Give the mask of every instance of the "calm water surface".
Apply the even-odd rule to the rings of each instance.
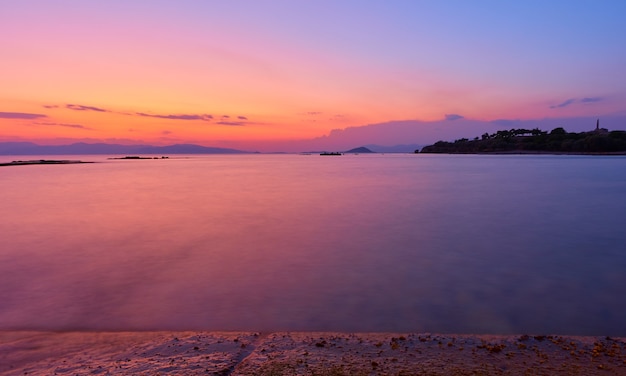
[[[134,329],[409,331],[456,333],[540,333],[626,336],[626,157],[543,156],[347,155],[332,158],[315,155],[239,155],[235,156],[194,156],[156,160],[108,160],[100,156],[79,157],[103,163],[53,166],[14,166],[0,168],[0,329]]]

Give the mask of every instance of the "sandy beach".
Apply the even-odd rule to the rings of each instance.
[[[382,333],[342,333],[286,332],[264,333],[238,332],[54,332],[0,331],[0,375],[7,375],[201,375],[476,375],[626,375],[626,339],[605,337],[535,336],[529,335],[495,336]]]

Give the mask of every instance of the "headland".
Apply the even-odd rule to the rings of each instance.
[[[599,127],[599,120],[594,130],[586,132],[572,133],[566,131],[560,127],[548,132],[536,128],[531,130],[525,129],[515,129],[499,131],[493,134],[486,133],[471,140],[466,138],[458,139],[452,142],[439,141],[414,152],[421,153],[472,154],[575,154],[598,155],[626,155],[626,131],[620,130],[610,131]]]

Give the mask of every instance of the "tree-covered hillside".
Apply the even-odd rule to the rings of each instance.
[[[531,130],[523,129],[515,129],[499,131],[493,134],[486,133],[472,140],[466,139],[458,139],[453,142],[439,141],[434,144],[422,148],[421,153],[539,153],[543,152],[556,153],[617,153],[626,152],[626,131],[610,131],[600,128],[593,131],[576,133],[569,133],[560,127],[554,129],[549,133],[536,128]]]

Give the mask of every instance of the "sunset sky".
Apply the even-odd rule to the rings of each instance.
[[[336,134],[356,134],[367,125],[385,123],[368,139],[355,137],[353,142],[392,143],[428,143],[443,137],[468,137],[515,122],[567,119],[626,119],[626,1],[593,0],[511,1],[418,1],[383,1],[353,0],[331,1],[172,1],[158,0],[56,1],[0,0],[0,141],[30,141],[53,144],[79,141],[160,144],[189,143],[256,150],[288,149],[301,140],[329,140]],[[407,140],[401,131],[393,138],[399,124],[412,129],[415,139]],[[608,122],[613,129],[626,129],[626,123]],[[448,123],[453,131],[441,133]]]

